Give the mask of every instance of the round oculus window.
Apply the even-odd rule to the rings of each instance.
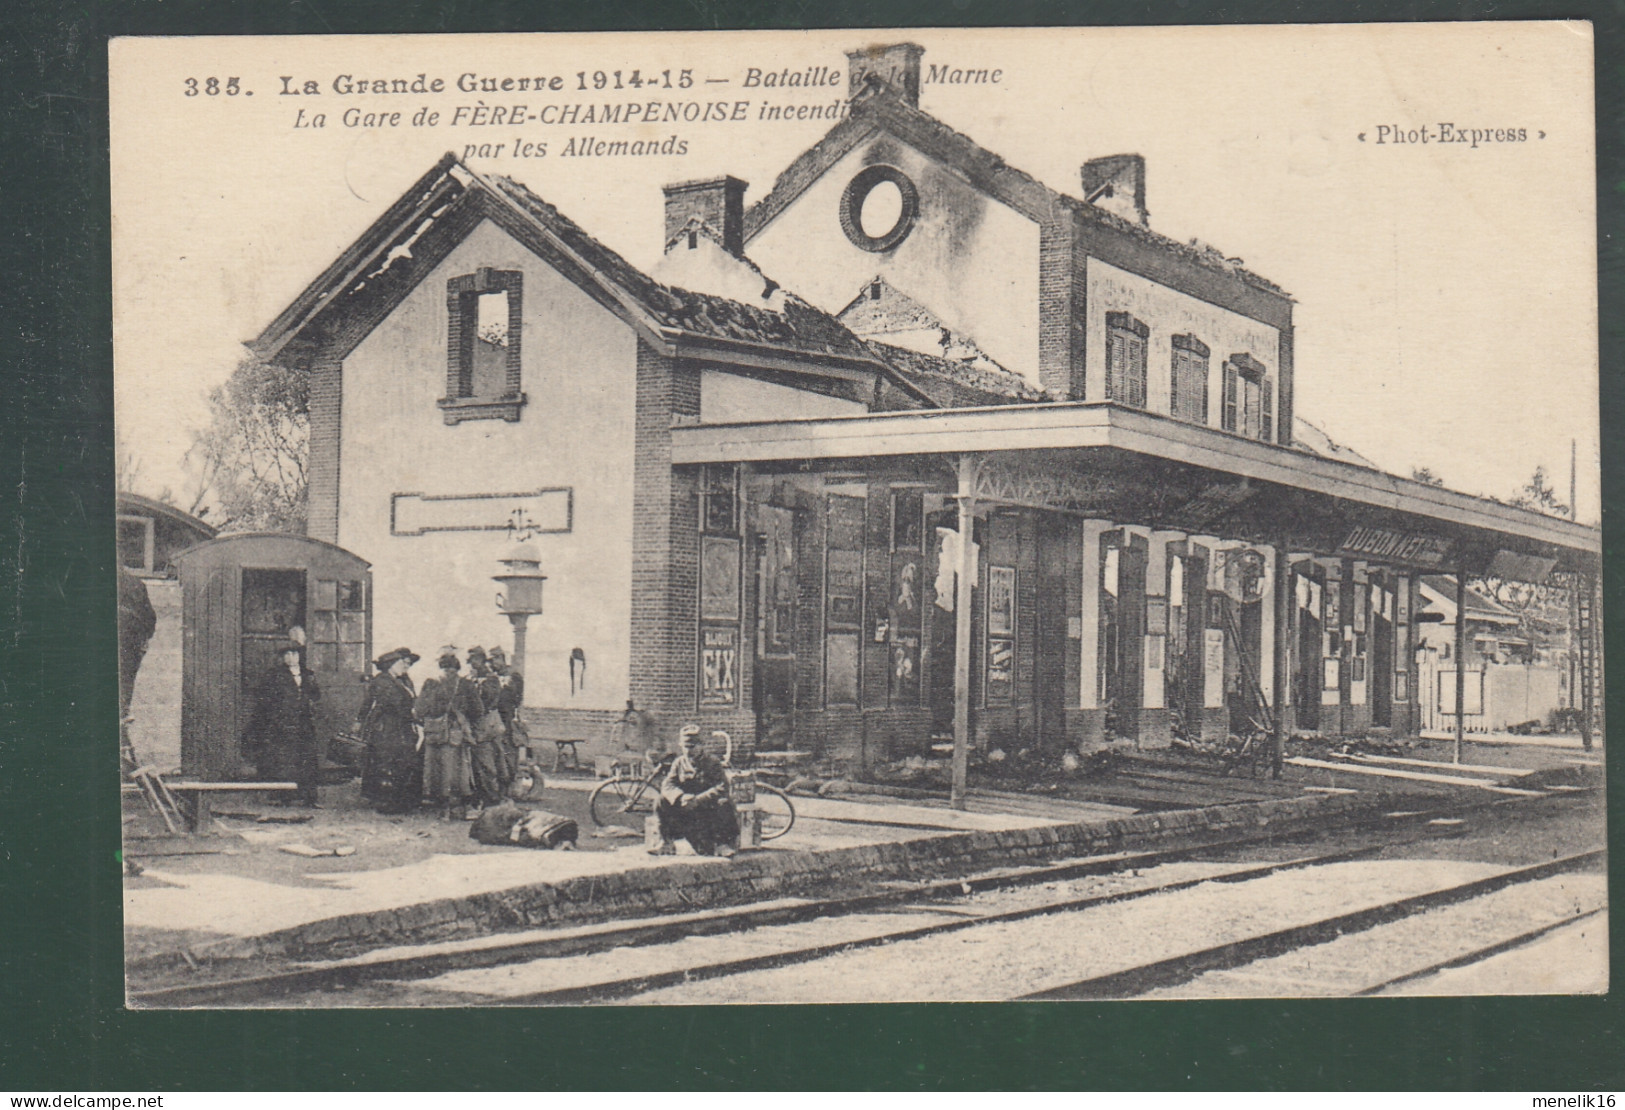
[[[872,165],[859,172],[845,189],[840,206],[840,220],[843,231],[853,244],[866,251],[883,252],[898,246],[911,231],[918,214],[918,193],[912,181],[897,168],[887,165]]]

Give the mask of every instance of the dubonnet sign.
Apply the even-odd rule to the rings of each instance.
[[[1363,526],[1352,529],[1339,547],[1339,554],[1354,557],[1365,557],[1436,569],[1445,566],[1454,546],[1452,542],[1442,537],[1421,533],[1408,533]]]

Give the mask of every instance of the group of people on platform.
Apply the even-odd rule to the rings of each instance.
[[[362,795],[382,813],[415,812],[424,801],[439,808],[448,819],[476,817],[483,807],[500,805],[519,771],[523,751],[529,743],[518,713],[523,700],[523,677],[509,665],[503,648],[474,648],[466,652],[466,671],[454,649],[443,650],[438,660],[439,673],[416,690],[408,672],[419,656],[404,647],[386,653],[376,661],[378,672],[365,686],[356,729],[363,741]]]
[[[375,674],[365,686],[355,728],[362,742],[362,796],[381,813],[413,813],[427,801],[449,818],[474,817],[484,807],[502,804],[517,775],[528,740],[518,713],[523,700],[523,678],[508,662],[503,648],[470,648],[466,654],[466,670],[453,647],[441,651],[438,674],[416,689],[408,671],[421,657],[403,646],[377,658]],[[314,673],[304,664],[304,643],[293,637],[278,650],[279,663],[261,681],[244,734],[244,749],[262,778],[295,782],[289,804],[317,806],[321,755],[313,708],[321,696]]]
[[[361,794],[380,814],[409,814],[429,804],[446,818],[474,820],[476,839],[551,847],[563,835],[555,815],[523,810],[509,821],[514,805],[530,800],[542,784],[539,770],[525,762],[529,740],[520,717],[524,688],[522,675],[509,665],[503,648],[470,648],[461,661],[454,647],[441,650],[438,674],[416,688],[408,672],[421,657],[404,646],[380,655],[362,696],[356,728],[362,743]],[[261,776],[296,782],[292,804],[317,806],[320,758],[313,708],[321,696],[314,674],[304,664],[304,644],[293,638],[279,651],[279,662],[262,682],[244,738]],[[701,855],[732,856],[739,842],[739,827],[722,758],[708,750],[696,724],[681,728],[674,753],[648,752],[648,760],[666,766],[656,810],[660,840],[650,851],[668,855],[682,839]],[[712,736],[726,745],[725,733]],[[567,822],[571,841],[575,822]]]

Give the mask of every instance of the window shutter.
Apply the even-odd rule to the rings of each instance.
[[[1209,408],[1208,387],[1209,365],[1207,356],[1203,354],[1200,358],[1192,357],[1192,389],[1196,403],[1193,410],[1196,417],[1205,426],[1209,420]]]
[[[1147,399],[1147,344],[1145,338],[1136,336],[1129,343],[1129,366],[1130,384],[1128,402],[1138,408],[1145,408]]]
[[[1262,439],[1269,442],[1275,442],[1274,423],[1274,393],[1275,383],[1273,378],[1267,376],[1263,379],[1262,388]]]
[[[1244,375],[1239,382],[1243,403],[1241,415],[1241,433],[1251,438],[1258,438],[1262,418],[1261,391],[1261,381],[1252,375]]]
[[[1123,344],[1122,337],[1117,331],[1108,329],[1107,338],[1107,355],[1106,400],[1116,400],[1120,392],[1119,381],[1121,373],[1122,348]]]
[[[1194,351],[1183,347],[1175,347],[1173,353],[1173,368],[1171,378],[1171,412],[1180,418],[1204,424],[1208,421],[1207,375],[1208,366],[1207,360]]]
[[[1223,368],[1222,429],[1233,432],[1237,430],[1237,408],[1238,370],[1232,362],[1226,362]]]
[[[1106,399],[1142,408],[1146,406],[1147,351],[1149,327],[1126,312],[1107,312],[1106,317],[1107,366]]]

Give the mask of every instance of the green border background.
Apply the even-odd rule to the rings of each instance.
[[[1621,427],[1621,217],[1625,180],[1625,0],[1497,2],[1232,2],[1122,3],[887,0],[779,0],[563,0],[549,4],[455,0],[106,0],[12,0],[0,18],[0,184],[6,228],[0,240],[0,365],[5,375],[0,484],[0,1074],[0,1091],[31,1092],[245,1089],[1519,1089],[1566,1092],[1625,1087],[1622,997],[1237,1003],[771,1007],[457,1012],[131,1013],[122,1010],[118,788],[111,744],[116,722],[113,550],[113,466],[106,43],[111,36],[551,30],[1314,22],[1585,17],[1596,22],[1603,427]],[[1619,552],[1620,457],[1611,436],[1604,436],[1605,545]],[[1608,657],[1625,661],[1618,558],[1607,574]],[[1609,783],[1618,844],[1622,767]],[[1625,721],[1619,680],[1610,685],[1612,718]],[[1625,969],[1616,919],[1612,966]],[[1618,892],[1621,854],[1610,868]]]

